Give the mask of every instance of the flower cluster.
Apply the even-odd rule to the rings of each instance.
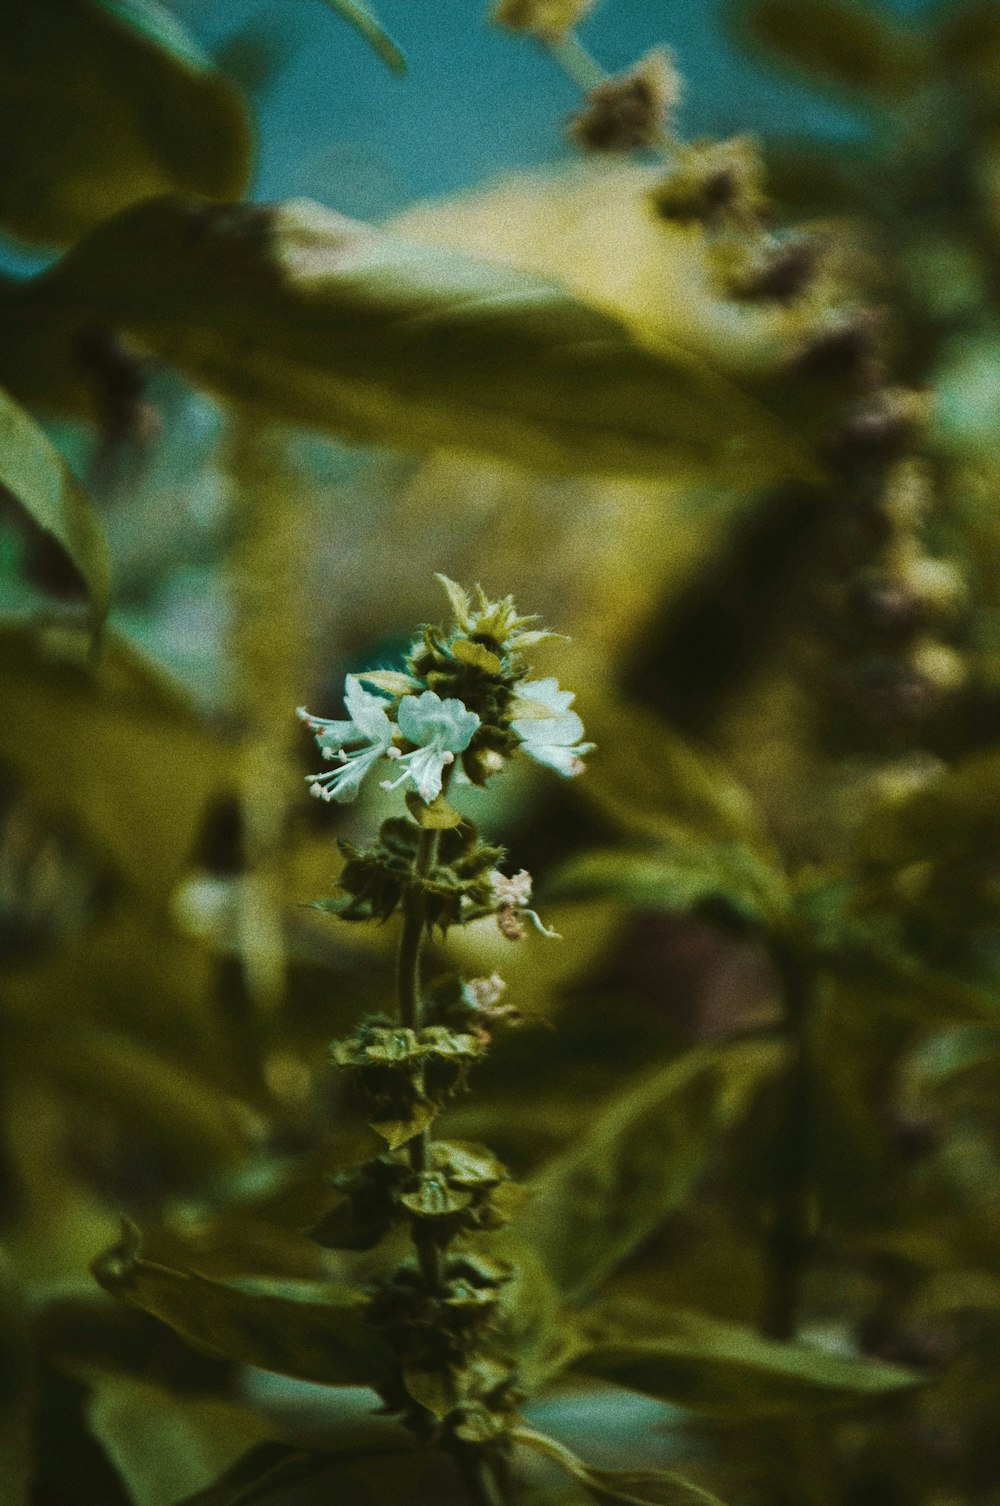
[[[460,757],[465,778],[482,785],[518,748],[567,778],[583,772],[582,758],[594,745],[583,741],[584,727],[578,715],[570,709],[574,694],[561,690],[553,678],[530,681],[523,651],[550,635],[530,626],[534,619],[518,616],[510,598],[490,603],[479,588],[474,601],[458,586],[442,577],[455,617],[450,628],[426,627],[412,648],[406,673],[375,671],[345,677],[346,719],[326,719],[299,708],[298,715],[315,735],[318,746],[331,767],[307,778],[314,797],[346,804],[356,798],[366,775],[384,763],[394,774],[379,781],[385,791],[408,785],[426,806],[441,796],[450,767]]]

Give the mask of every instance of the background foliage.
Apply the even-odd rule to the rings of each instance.
[[[887,9],[855,0],[733,0],[719,12],[603,4],[578,35],[612,71],[669,42],[687,83],[683,106],[642,152],[582,154],[561,132],[601,73],[580,48],[502,30],[470,4],[258,8],[135,0],[10,0],[0,20],[0,228],[0,482],[3,597],[0,742],[0,1499],[15,1506],[464,1501],[450,1464],[371,1409],[385,1362],[351,1295],[399,1254],[328,1251],[306,1235],[331,1204],[330,1177],[371,1155],[371,1134],[330,1077],[326,1048],[391,991],[394,937],[302,907],[337,882],[336,835],[357,841],[381,818],[377,793],[346,812],[302,800],[308,743],[290,713],[300,701],[335,715],[345,672],[399,661],[415,622],[438,616],[434,571],[507,593],[572,638],[538,650],[538,668],[572,686],[596,751],[586,778],[552,791],[520,767],[468,808],[531,871],[559,942],[508,943],[484,920],[448,938],[463,975],[502,973],[525,1025],[503,1039],[445,1119],[447,1135],[492,1146],[534,1194],[495,1247],[517,1262],[503,1329],[530,1394],[514,1443],[523,1500],[940,1505],[997,1500],[998,752],[997,444],[1000,25],[987,2]]]

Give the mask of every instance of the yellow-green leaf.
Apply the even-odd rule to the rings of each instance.
[[[246,189],[250,167],[250,125],[236,87],[202,55],[178,19],[158,0],[7,0],[0,15],[0,103],[5,124],[0,156],[0,224],[23,239],[64,245],[130,204],[163,192],[180,191],[221,198],[238,198]]]
[[[699,478],[744,488],[816,470],[802,443],[758,402],[687,347],[666,343],[655,352],[642,348],[618,319],[582,302],[550,280],[456,252],[412,243],[306,203],[213,207],[164,198],[135,208],[102,226],[3,309],[3,322],[16,331],[28,320],[47,332],[46,359],[52,360],[53,325],[68,339],[82,318],[103,318],[131,334],[196,382],[227,397],[262,406],[272,415],[328,429],[354,439],[419,450],[441,447],[478,451],[543,471]],[[37,371],[17,378],[37,390]]]
[[[613,1506],[619,1502],[624,1506],[723,1506],[716,1496],[673,1473],[656,1470],[611,1470],[589,1466],[558,1441],[529,1427],[519,1426],[511,1432],[514,1442],[543,1455],[584,1486],[588,1496],[602,1506]]]
[[[633,908],[685,913],[700,912],[725,924],[767,928],[781,919],[787,907],[787,894],[782,875],[760,861],[749,849],[735,844],[692,843],[654,850],[609,849],[586,853],[565,865],[553,879],[552,892],[556,898],[611,898]]]
[[[919,85],[926,60],[925,48],[917,32],[871,3],[858,0],[739,0],[732,6],[738,26],[760,47],[822,83],[881,101],[897,101]]]
[[[191,854],[208,799],[229,780],[231,754],[204,729],[181,691],[164,672],[119,635],[105,634],[98,664],[91,661],[86,640],[78,633],[54,629],[38,631],[0,623],[0,696],[6,712],[0,722],[0,758],[13,767],[39,805],[70,820],[139,892],[165,902]]]
[[[56,542],[79,573],[89,597],[95,627],[102,623],[109,605],[110,571],[107,545],[101,520],[94,505],[61,456],[24,409],[6,393],[0,389],[0,487],[6,490],[32,521]]]
[[[95,1262],[94,1272],[101,1285],[112,1295],[164,1321],[198,1350],[299,1378],[335,1386],[377,1385],[386,1375],[392,1361],[381,1339],[364,1321],[367,1299],[359,1292],[324,1283],[270,1279],[217,1279],[141,1258],[137,1231],[127,1226],[121,1243]]]
[[[927,1377],[901,1366],[838,1354],[799,1343],[783,1343],[764,1338],[753,1328],[721,1321],[699,1313],[630,1302],[625,1306],[593,1309],[593,1346],[577,1358],[572,1369],[700,1413],[723,1417],[764,1417],[834,1406],[848,1406],[897,1395],[926,1383]]]
[[[717,1149],[722,1136],[744,1114],[758,1089],[777,1073],[784,1058],[781,1048],[773,1043],[749,1040],[699,1048],[647,1076],[637,1087],[612,1100],[596,1118],[587,1134],[546,1168],[533,1183],[531,1200],[514,1226],[515,1236],[534,1245],[559,1286],[567,1295],[576,1295],[600,1283],[683,1202]]]

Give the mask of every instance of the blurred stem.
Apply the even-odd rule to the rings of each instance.
[[[608,75],[583,45],[574,32],[568,32],[564,37],[548,38],[542,42],[543,47],[577,87],[584,93],[588,93],[606,80]]]
[[[511,1506],[512,1496],[502,1485],[490,1459],[481,1451],[470,1449],[459,1456],[459,1463],[474,1506]]]
[[[238,406],[231,413],[223,460],[229,481],[235,539],[228,560],[228,586],[232,610],[230,648],[234,670],[234,708],[242,739],[239,773],[239,794],[244,860],[238,897],[237,947],[250,1014],[248,1034],[260,1041],[284,996],[286,965],[282,918],[283,850],[291,799],[291,771],[295,729],[288,711],[302,678],[302,555],[308,544],[300,488],[284,434]]]
[[[426,903],[422,883],[414,882],[407,891],[404,904],[403,925],[397,961],[397,988],[399,1020],[404,1027],[417,1031],[422,1023],[420,966],[426,920]],[[413,1220],[411,1231],[424,1281],[429,1291],[440,1292],[442,1287],[441,1252],[428,1225],[421,1220]],[[430,872],[436,860],[440,834],[437,830],[423,829],[418,844],[413,871],[414,880],[420,881]],[[431,1141],[429,1128],[408,1142],[408,1155],[413,1172],[421,1174],[428,1165]]]
[[[818,981],[812,969],[790,950],[780,950],[776,958],[783,984],[784,1028],[793,1053],[789,1071],[789,1089],[784,1118],[779,1129],[774,1168],[773,1218],[768,1245],[767,1290],[763,1327],[764,1334],[779,1340],[793,1339],[799,1327],[802,1283],[814,1242],[812,1229],[814,1189],[813,1164],[813,1039]]]

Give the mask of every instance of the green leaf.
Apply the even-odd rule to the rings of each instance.
[[[32,1467],[33,1434],[32,1419],[34,1396],[34,1365],[27,1310],[22,1293],[4,1258],[0,1255],[0,1498],[6,1506],[28,1506]]]
[[[71,1099],[79,1098],[86,1104],[112,1108],[131,1132],[138,1132],[177,1162],[190,1175],[240,1160],[249,1153],[248,1135],[224,1093],[181,1061],[173,1060],[146,1044],[117,1034],[91,1029],[82,1032],[60,1021],[58,1031],[25,1033],[25,1053],[34,1070],[42,1070]]]
[[[439,794],[434,801],[426,804],[416,792],[412,791],[406,795],[407,809],[423,828],[433,830],[449,830],[462,824],[463,816],[448,804],[443,795]]]
[[[214,1485],[181,1502],[177,1506],[282,1506],[286,1501],[305,1506],[395,1506],[415,1489],[428,1463],[428,1454],[399,1429],[384,1424],[349,1430],[331,1440],[323,1451],[294,1448],[282,1443],[265,1443],[252,1450]]]
[[[767,857],[771,851],[751,796],[715,757],[684,740],[662,719],[604,687],[581,692],[580,698],[588,737],[597,742],[600,754],[588,763],[587,778],[579,782],[581,795],[591,802],[626,835],[671,845],[696,838],[727,844],[744,844]]]
[[[532,1186],[532,1198],[514,1226],[515,1236],[535,1246],[564,1295],[576,1296],[598,1284],[682,1204],[718,1149],[720,1137],[742,1117],[760,1087],[779,1071],[785,1055],[776,1043],[747,1040],[698,1048],[666,1067],[657,1069],[638,1086],[610,1102],[578,1143],[543,1170]]]
[[[20,238],[54,244],[69,243],[111,215],[150,196],[175,191],[238,199],[247,187],[250,169],[250,125],[237,89],[199,51],[179,21],[157,0],[7,0],[0,18],[0,98],[5,125],[0,161],[0,223]]]
[[[980,1024],[939,1033],[927,1040],[914,1052],[907,1065],[907,1074],[920,1086],[934,1089],[952,1087],[974,1077],[1000,1075],[1000,1024]]]
[[[1000,816],[1000,754],[995,749],[969,756],[925,783],[908,797],[888,802],[876,809],[862,827],[858,837],[863,858],[878,866],[901,867],[929,860],[937,862],[959,861],[991,853],[995,847],[994,832]]]
[[[125,1482],[133,1506],[158,1506],[175,1501],[209,1484],[271,1430],[264,1419],[248,1410],[221,1399],[180,1397],[147,1381],[105,1374],[91,1375],[92,1396],[88,1411],[89,1426]]]
[[[939,969],[932,968],[906,948],[904,931],[898,916],[883,908],[869,908],[870,899],[865,886],[836,877],[832,879],[822,877],[801,886],[795,896],[793,922],[800,943],[821,969],[864,990],[867,999],[880,990],[892,999],[894,1011],[900,1002],[908,1006],[914,1022],[924,1026],[935,1020],[994,1018],[998,1007],[994,994]]]
[[[593,1309],[593,1345],[574,1360],[573,1370],[697,1412],[720,1417],[767,1417],[832,1406],[847,1406],[897,1395],[925,1384],[928,1377],[896,1365],[833,1354],[801,1344],[782,1343],[761,1337],[753,1328],[719,1321],[704,1314],[631,1302],[617,1310],[614,1304]]]
[[[897,102],[920,85],[926,62],[925,50],[917,33],[871,4],[858,0],[738,0],[733,9],[738,27],[759,47],[774,54],[817,81],[868,100]]]
[[[211,1354],[306,1380],[336,1386],[376,1386],[391,1370],[391,1357],[380,1338],[365,1323],[367,1300],[362,1293],[323,1283],[269,1279],[216,1279],[141,1258],[137,1230],[126,1224],[121,1243],[95,1262],[94,1274],[108,1293],[162,1320],[196,1348]]]
[[[51,442],[20,405],[0,389],[0,488],[6,489],[31,520],[56,542],[79,574],[88,593],[95,629],[101,626],[108,610],[110,583],[110,566],[103,526],[95,506]]]
[[[30,321],[47,361],[83,318],[108,320],[203,386],[232,399],[259,405],[275,417],[317,426],[359,440],[423,451],[441,446],[478,451],[542,471],[706,478],[744,489],[789,476],[816,473],[800,442],[752,397],[682,346],[652,352],[637,344],[623,325],[544,278],[459,253],[409,242],[306,203],[212,207],[163,198],[136,208],[101,226],[50,271],[4,305],[1,323],[13,335]],[[40,375],[18,365],[18,379],[38,391]]]
[[[100,662],[92,663],[87,639],[77,632],[55,629],[37,631],[0,623],[0,699],[6,711],[0,722],[0,756],[24,781],[31,796],[52,813],[65,816],[108,858],[137,891],[162,904],[168,900],[191,854],[209,798],[231,781],[231,753],[202,727],[185,697],[163,671],[117,634],[104,634]]]
[[[628,1471],[599,1469],[587,1465],[561,1443],[531,1428],[517,1427],[510,1434],[514,1442],[538,1452],[556,1464],[584,1486],[590,1497],[605,1506],[622,1503],[626,1506],[700,1506],[723,1506],[716,1496],[673,1473],[646,1470]]]
[[[360,0],[326,0],[327,4],[352,25],[393,72],[398,75],[404,75],[407,71],[407,63],[404,55],[373,14],[369,7]]]
[[[591,852],[572,860],[556,873],[550,888],[554,898],[612,898],[631,907],[680,913],[697,912],[738,927],[772,928],[782,918],[787,907],[787,889],[782,875],[763,863],[746,847],[706,843],[646,852],[624,849]]]

